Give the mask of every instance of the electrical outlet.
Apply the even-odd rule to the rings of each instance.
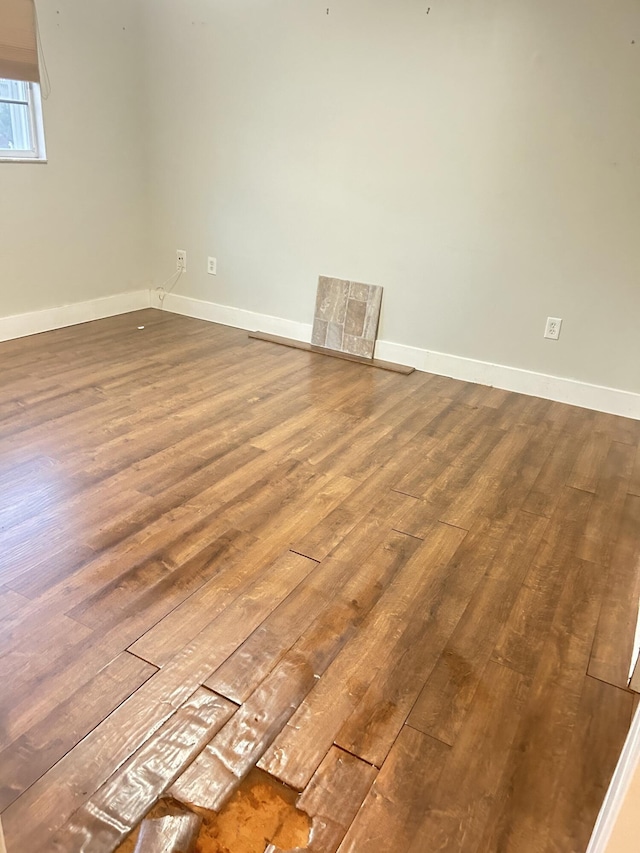
[[[217,259],[214,257],[208,257],[207,272],[211,275],[217,275]]]
[[[558,318],[548,317],[547,319],[544,336],[546,339],[558,340],[561,331],[562,319]]]
[[[178,249],[176,252],[176,271],[186,271],[187,267],[187,254],[185,250]]]

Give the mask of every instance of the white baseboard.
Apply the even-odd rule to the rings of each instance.
[[[552,376],[521,369],[379,340],[376,347],[377,358],[415,367],[419,370],[479,384],[485,385],[640,420],[640,394],[586,383],[576,380]],[[311,339],[311,325],[196,299],[173,293],[167,295],[162,307],[156,293],[152,290],[151,305],[168,311],[252,331],[258,330],[307,342]]]
[[[593,831],[587,853],[605,853],[609,844],[616,822],[619,816],[635,774],[640,767],[640,706],[636,712],[634,719],[608,790]],[[634,810],[630,813],[636,813],[637,805],[627,803],[627,808]]]
[[[148,289],[118,294],[92,300],[12,316],[0,317],[0,341],[4,341],[117,315],[150,307],[150,295]]]
[[[563,378],[512,367],[416,348],[379,340],[376,350],[377,357],[406,364],[411,364],[420,370],[467,381],[586,408],[640,420],[640,394],[612,388],[585,383],[579,380]]]
[[[170,312],[251,331],[261,331],[307,342],[311,340],[311,325],[233,307],[196,299],[173,293],[166,294],[163,305],[161,305],[156,291],[151,291],[151,307],[161,307]]]

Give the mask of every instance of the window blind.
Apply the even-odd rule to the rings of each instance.
[[[4,78],[34,82],[39,82],[38,56],[34,0],[0,0],[0,78]]]

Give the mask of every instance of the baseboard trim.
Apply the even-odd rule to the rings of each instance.
[[[378,340],[375,353],[376,358],[414,367],[419,370],[474,383],[485,385],[640,420],[640,394],[526,370],[423,349],[387,341]],[[311,325],[196,299],[173,293],[167,295],[161,306],[157,294],[152,291],[151,304],[167,311],[252,331],[261,331],[305,342],[311,341]]]
[[[640,394],[582,382],[578,380],[558,377],[509,366],[485,362],[463,357],[420,349],[380,340],[376,349],[376,356],[402,363],[411,363],[419,370],[438,374],[478,384],[485,385],[608,413],[640,420]]]
[[[118,294],[92,300],[16,315],[0,317],[0,341],[5,341],[66,327],[150,307],[150,294],[148,289]]]
[[[640,766],[640,707],[638,707],[631,727],[595,825],[586,853],[605,853],[612,835],[613,830],[636,772]]]
[[[157,291],[151,291],[151,306],[161,308],[169,312],[217,323],[250,331],[259,331],[291,338],[299,341],[310,342],[312,326],[311,325],[233,307],[196,299],[173,293],[168,293],[161,305]]]

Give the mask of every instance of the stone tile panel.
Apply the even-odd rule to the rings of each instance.
[[[319,280],[312,336],[312,344],[368,358],[373,358],[378,327],[382,297],[382,287],[321,276]]]

